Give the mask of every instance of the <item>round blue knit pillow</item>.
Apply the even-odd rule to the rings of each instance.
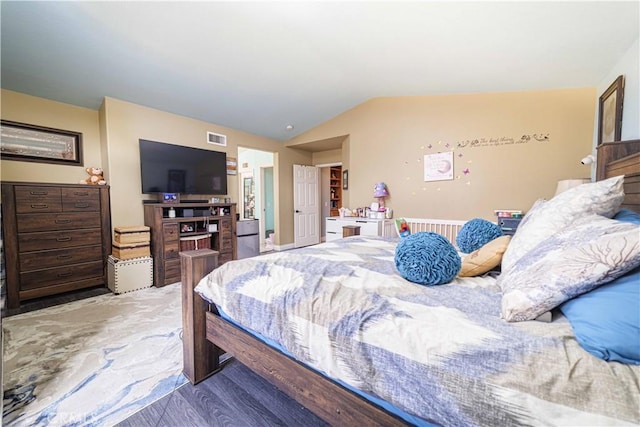
[[[502,229],[497,225],[491,222],[481,218],[474,218],[463,225],[456,238],[456,242],[459,249],[465,253],[470,253],[478,249],[487,243],[503,235]]]
[[[439,234],[431,232],[418,232],[402,239],[396,247],[395,256],[395,267],[403,277],[412,282],[424,285],[437,285],[450,282],[457,275],[461,268],[461,260],[455,248],[446,238]]]

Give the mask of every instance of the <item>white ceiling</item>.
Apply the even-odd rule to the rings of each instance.
[[[485,2],[430,1],[416,2],[336,2],[1,2],[1,83],[3,88],[98,110],[103,97],[107,96],[285,141],[371,98],[383,96],[419,95],[552,89],[597,86],[640,34],[640,1],[619,2]],[[295,126],[293,131],[284,130],[287,123]]]

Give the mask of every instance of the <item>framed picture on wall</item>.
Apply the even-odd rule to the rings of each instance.
[[[598,145],[607,142],[621,141],[622,108],[623,106],[624,84],[624,76],[620,75],[599,98],[599,111],[598,134]]]
[[[3,159],[47,163],[53,163],[82,166],[82,133],[3,120],[0,123],[0,151]]]
[[[348,170],[344,170],[342,173],[342,189],[344,190],[348,190]]]

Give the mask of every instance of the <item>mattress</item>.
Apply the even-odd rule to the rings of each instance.
[[[419,420],[444,425],[637,425],[640,421],[640,367],[604,361],[585,352],[576,341],[569,323],[557,312],[550,323],[533,321],[509,323],[500,318],[501,293],[493,277],[458,278],[446,285],[422,286],[407,281],[396,273],[394,255],[398,239],[361,236],[338,240],[306,248],[225,263],[202,280],[196,289],[205,299],[215,304],[235,323],[263,337],[300,361],[331,378],[378,399]]]

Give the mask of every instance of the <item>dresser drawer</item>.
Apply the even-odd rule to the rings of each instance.
[[[177,240],[173,241],[165,241],[164,250],[164,257],[167,259],[178,259],[179,257],[179,242],[180,241]]]
[[[61,230],[96,228],[101,228],[101,218],[99,212],[93,212],[91,213],[46,214],[24,214],[19,216],[17,228],[19,233]]]
[[[19,252],[25,252],[38,251],[52,249],[61,249],[81,246],[100,245],[102,241],[101,229],[88,229],[86,230],[56,231],[52,232],[32,233],[20,233],[18,236],[18,244]]]
[[[181,281],[181,268],[180,259],[171,259],[173,260],[168,260],[164,262],[165,274],[165,278],[164,283],[165,285],[170,284]]]
[[[327,219],[326,222],[326,233],[339,234],[337,233],[342,234],[342,222],[344,221],[340,221],[335,219]]]
[[[87,247],[53,250],[25,253],[20,255],[20,270],[24,272],[34,270],[88,262],[102,260],[102,246],[98,245]]]
[[[222,232],[229,232],[229,234],[232,230],[232,221],[230,220],[225,219],[220,221],[220,228]]]
[[[230,235],[228,238],[222,238],[220,246],[220,250],[223,251],[227,250],[228,251],[232,251],[233,247],[233,240]]]
[[[218,256],[218,265],[221,265],[225,263],[233,260],[233,254],[230,252],[220,252]]]
[[[100,211],[100,200],[99,189],[95,188],[88,188],[84,189],[74,188],[62,188],[62,210],[65,212],[81,212]]]
[[[364,220],[358,220],[350,225],[360,226],[360,235],[365,236],[377,236],[381,235],[380,228],[381,222],[375,221],[376,222],[371,222]]]
[[[179,238],[178,225],[177,223],[174,223],[170,224],[164,224],[163,227],[163,235],[165,242],[168,241],[174,241],[172,240],[178,241]]]
[[[55,212],[61,212],[62,208],[61,195],[61,189],[52,187],[26,186],[16,186],[15,191],[16,213]]]
[[[40,288],[65,283],[72,281],[77,281],[97,277],[102,277],[104,273],[103,261],[85,263],[34,271],[20,273],[20,290],[24,290]]]

